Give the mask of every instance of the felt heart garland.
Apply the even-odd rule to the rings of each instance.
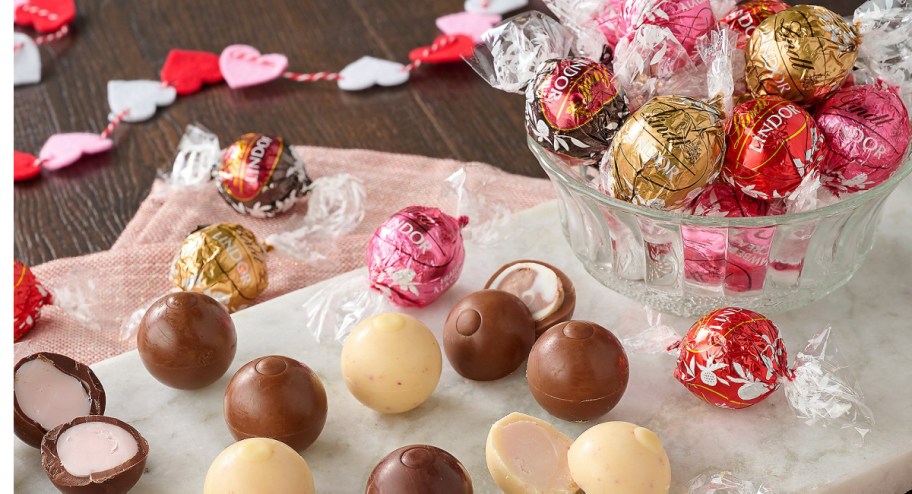
[[[432,44],[411,50],[408,65],[365,55],[337,72],[298,73],[287,71],[288,59],[283,53],[262,54],[255,47],[239,44],[228,46],[219,54],[202,51],[172,49],[161,69],[160,80],[108,81],[108,101],[111,111],[110,122],[100,134],[78,132],[55,134],[46,141],[37,157],[16,150],[14,154],[14,181],[26,180],[38,176],[42,168],[54,170],[70,165],[85,155],[105,152],[113,146],[111,135],[121,122],[140,122],[152,118],[158,108],[172,104],[177,97],[197,93],[206,84],[225,82],[232,90],[262,84],[281,78],[299,82],[335,81],[341,90],[358,91],[375,86],[395,86],[407,82],[412,72],[421,65],[457,62],[472,55],[475,43],[484,31],[500,21],[500,13],[526,5],[523,0],[468,0],[465,7],[474,11],[448,15],[437,19],[437,25],[444,33],[436,38]],[[14,65],[14,78],[17,84],[40,82],[41,62],[36,46],[67,34],[67,25],[75,17],[75,7],[72,0],[16,0],[16,24],[31,25],[38,31],[52,33],[32,40],[17,32],[17,52]]]

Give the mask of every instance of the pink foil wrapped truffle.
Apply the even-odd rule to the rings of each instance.
[[[704,189],[691,203],[688,209],[688,213],[699,216],[735,217],[750,217],[782,214],[784,210],[780,201],[769,202],[743,194],[733,186],[722,181],[717,181]]]
[[[626,0],[623,10],[623,17],[629,33],[644,24],[650,24],[662,27],[668,28],[686,51],[693,56],[696,52],[695,47],[697,39],[711,30],[716,23],[711,4],[709,0]]]
[[[374,232],[367,249],[367,264],[372,287],[382,292],[396,305],[422,307],[431,303],[438,298],[457,281],[462,269],[465,254],[461,230],[468,222],[466,217],[455,218],[433,207],[410,206],[391,216]]]
[[[821,181],[828,188],[837,194],[854,192],[871,188],[887,180],[901,164],[912,137],[912,127],[907,110],[898,95],[883,83],[843,87],[819,107],[815,114],[818,125],[824,135],[829,146],[829,153],[823,163]]]

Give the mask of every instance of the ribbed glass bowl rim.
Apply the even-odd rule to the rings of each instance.
[[[772,216],[742,218],[710,217],[689,215],[681,212],[665,211],[636,205],[610,197],[593,188],[581,183],[579,179],[567,173],[555,160],[561,159],[545,149],[531,136],[527,136],[528,146],[546,172],[552,177],[557,177],[563,185],[603,206],[633,214],[641,218],[689,226],[722,227],[759,227],[798,223],[839,214],[883,197],[890,193],[897,184],[912,172],[912,153],[907,152],[902,165],[888,180],[865,192],[856,194],[849,198],[827,206],[806,212]]]

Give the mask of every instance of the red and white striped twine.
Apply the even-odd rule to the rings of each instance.
[[[51,12],[46,9],[41,8],[31,5],[25,4],[27,5],[22,6],[23,11],[40,17],[44,17],[51,21],[56,21],[60,17],[55,13]]]
[[[423,50],[420,54],[420,58],[413,61],[404,67],[403,71],[410,72],[422,65],[423,61],[421,60],[451,44],[456,40],[456,36],[450,35],[437,40],[431,45]]]
[[[100,134],[101,138],[108,139],[116,128],[122,121],[125,116],[129,113],[129,109],[125,109],[114,117],[111,121]]]
[[[60,39],[67,35],[69,31],[68,25],[64,25],[59,29],[52,33],[38,36],[34,38],[35,44],[40,46]],[[14,43],[14,54],[24,48],[25,43]]]
[[[342,76],[338,73],[327,72],[305,73],[284,72],[281,76],[287,79],[298,82],[336,81],[340,80]]]
[[[41,45],[49,43],[60,39],[67,35],[69,31],[69,26],[64,24],[61,28],[54,32],[49,34],[38,36],[34,40],[37,45]]]

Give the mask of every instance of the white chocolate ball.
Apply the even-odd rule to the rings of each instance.
[[[204,494],[229,494],[243,492],[255,492],[259,494],[315,494],[315,489],[312,474],[307,462],[293,449],[280,441],[268,438],[250,438],[235,443],[227,447],[215,458],[206,475],[204,486]]]
[[[568,466],[568,451],[572,443],[570,439],[559,431],[549,423],[537,418],[516,411],[494,423],[486,440],[486,461],[488,469],[500,489],[506,494],[576,494],[579,489],[571,477]]]
[[[418,407],[432,394],[438,383],[442,368],[442,354],[436,338],[425,325],[413,317],[398,313],[383,313],[364,320],[356,326],[344,343],[341,358],[341,371],[350,392],[363,404],[381,413],[388,414],[402,413]]]
[[[631,423],[617,421],[599,424],[587,430],[574,441],[569,450],[568,457],[570,472],[573,479],[587,494],[606,494],[622,492],[628,494],[652,494],[667,493],[670,487],[671,475],[669,460],[658,436],[650,430]]]

